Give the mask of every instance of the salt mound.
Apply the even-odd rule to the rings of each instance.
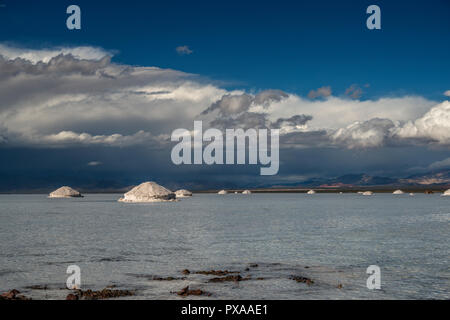
[[[49,198],[65,198],[78,197],[82,197],[81,193],[67,186],[64,186],[54,191],[49,194]]]
[[[134,188],[128,192],[124,194],[123,198],[119,199],[120,202],[149,202],[172,201],[176,199],[175,194],[171,191],[162,186],[161,186],[154,182],[145,182]]]
[[[242,193],[242,194],[247,195],[251,194],[251,191],[249,190],[244,190]]]
[[[229,193],[225,190],[222,190],[217,193],[220,195],[225,195]]]
[[[410,196],[414,196],[414,193],[409,193]]]
[[[175,192],[176,198],[192,197],[190,196],[192,196],[192,192],[189,191],[184,189],[180,189],[182,190],[178,190]]]
[[[307,193],[307,194],[312,195],[312,194],[316,194],[317,193],[313,190],[309,190]]]
[[[450,196],[450,189],[449,189],[445,191],[442,195],[443,196]]]
[[[373,192],[371,191],[365,191],[367,192],[363,192],[362,195],[367,196],[372,196],[373,194]]]
[[[397,190],[393,192],[394,195],[398,195],[403,194],[405,193],[401,190]]]

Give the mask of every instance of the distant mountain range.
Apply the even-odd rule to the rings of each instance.
[[[422,174],[417,174],[404,178],[393,178],[377,176],[372,176],[365,174],[349,174],[329,179],[312,179],[298,183],[291,183],[287,185],[278,185],[275,187],[299,187],[338,188],[372,187],[384,187],[388,188],[395,187],[405,187],[424,188],[424,189],[432,187],[450,187],[450,169],[437,172],[430,172]]]
[[[315,178],[304,181],[288,182],[277,181],[270,184],[256,184],[252,183],[242,184],[238,181],[234,182],[206,181],[192,181],[188,183],[179,183],[175,184],[162,182],[161,184],[173,190],[184,188],[194,191],[212,191],[222,189],[236,190],[247,189],[252,189],[282,191],[309,189],[313,188],[315,189],[332,190],[336,189],[347,190],[358,189],[389,190],[401,188],[415,190],[442,190],[450,188],[450,169],[442,170],[419,174],[415,174],[404,178],[395,178],[379,176],[373,176],[366,174],[348,174],[333,178]],[[0,193],[48,193],[63,185],[68,185],[72,186],[83,193],[95,192],[102,193],[123,193],[128,191],[135,185],[122,183],[113,180],[109,181],[83,181],[79,179],[71,181],[70,180],[66,183],[47,183],[44,181],[36,181],[25,189],[19,185],[15,185],[13,180],[0,182]]]

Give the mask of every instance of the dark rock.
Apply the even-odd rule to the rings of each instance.
[[[79,296],[74,294],[68,294],[66,298],[66,300],[79,300]]]
[[[79,290],[75,290],[74,295],[75,295],[79,298],[77,299],[92,300],[98,300],[102,299],[115,298],[127,296],[133,296],[134,292],[126,290],[118,290],[108,289],[106,288],[100,291],[86,290],[87,291]]]
[[[193,295],[198,296],[203,295],[210,296],[211,294],[204,291],[200,289],[191,290],[190,291],[189,286],[186,287],[177,292],[178,295],[182,296],[186,296]]]
[[[229,276],[213,278],[208,281],[211,282],[215,282],[213,283],[222,282],[237,282],[244,281],[252,279],[249,277],[244,278],[239,275],[227,275]]]
[[[198,271],[194,273],[198,274],[207,275],[224,276],[230,274],[236,274],[240,273],[236,271],[232,271],[224,270],[225,271],[219,270],[212,270],[208,271]]]
[[[149,280],[160,281],[169,281],[180,280],[184,280],[187,278],[183,277],[177,277],[179,278],[173,277],[162,277],[154,276],[149,279]]]
[[[307,283],[305,284],[310,285],[314,283],[314,281],[308,278],[300,276],[292,276],[291,279],[294,280],[299,283]]]
[[[18,290],[14,289],[10,291],[2,294],[1,296],[0,294],[0,300],[31,300],[31,298],[26,297],[22,295],[18,295],[21,293]]]
[[[187,275],[191,274],[189,273],[191,272],[187,269],[184,269],[182,272],[182,274]]]

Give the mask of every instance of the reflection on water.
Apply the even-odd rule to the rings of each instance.
[[[35,298],[64,298],[68,292],[64,289],[67,277],[65,268],[74,263],[81,267],[82,288],[99,289],[111,285],[138,292],[132,299],[179,299],[175,292],[188,285],[212,293],[208,299],[327,299],[362,298],[367,299],[450,298],[449,236],[450,232],[450,199],[436,195],[396,196],[380,193],[368,198],[353,194],[317,194],[313,196],[302,194],[254,194],[246,196],[232,194],[227,196],[199,195],[173,203],[127,204],[115,202],[121,195],[88,195],[81,199],[47,199],[45,195],[0,195],[0,292],[15,288]],[[210,277],[194,272],[211,269],[236,271],[245,281],[210,282]],[[374,264],[380,266],[382,274],[382,290],[372,292],[366,288],[366,267]],[[314,280],[313,285],[294,281],[293,277],[304,277]],[[186,276],[180,272],[187,268],[192,272]]]

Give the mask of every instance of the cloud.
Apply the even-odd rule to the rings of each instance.
[[[346,89],[345,94],[353,99],[357,99],[361,98],[362,94],[363,94],[363,90],[357,85],[356,84],[352,84],[349,88]]]
[[[391,136],[391,131],[395,126],[394,122],[388,119],[382,119],[377,118],[362,122],[356,122],[344,128],[339,129],[332,133],[331,136],[332,140],[351,149],[360,147],[363,148],[378,147],[384,145]]]
[[[179,46],[176,48],[176,52],[180,55],[189,55],[193,53],[193,51],[189,48],[190,47],[185,45],[183,46]]]
[[[450,90],[448,90],[444,92],[444,95],[448,97],[450,97]]]
[[[201,113],[205,115],[218,109],[220,116],[225,116],[234,114],[238,114],[249,110],[250,107],[254,100],[254,97],[248,94],[238,94],[240,95],[226,94],[221,99],[214,103]]]
[[[308,121],[312,120],[312,116],[308,115],[295,115],[289,118],[280,118],[272,124],[273,129],[274,128],[282,128],[284,124],[285,125],[296,127],[300,126],[304,126]]]
[[[113,56],[113,53],[100,48],[86,46],[78,47],[61,47],[49,49],[31,49],[12,47],[0,44],[0,55],[1,55],[8,60],[14,60],[18,58],[26,60],[35,63],[41,62],[48,63],[53,58],[59,55],[71,55],[77,59],[90,60],[100,60],[107,56]]]
[[[107,55],[99,60],[82,60],[70,55],[58,54],[47,62],[34,62],[20,58],[10,60],[0,55],[0,133],[2,137],[2,146],[6,140],[9,145],[57,146],[84,145],[100,145],[117,146],[134,145],[138,143],[150,144],[156,142],[140,132],[147,132],[154,137],[171,132],[172,128],[192,125],[192,119],[203,110],[222,97],[226,91],[208,83],[197,80],[196,76],[172,70],[152,67],[136,67],[114,64]]]
[[[316,90],[311,90],[308,94],[308,98],[313,99],[315,99],[319,97],[326,97],[324,98],[331,96],[332,92],[331,87],[328,86],[324,87],[321,87]]]
[[[438,170],[443,169],[450,168],[450,158],[446,158],[446,159],[439,161],[437,161],[429,165],[429,169],[434,170]]]
[[[261,112],[251,112],[250,109],[255,107],[265,109],[269,107],[272,103],[279,102],[290,96],[286,93],[279,90],[267,90],[259,92],[255,95],[246,93],[230,94],[225,95],[202,112],[201,115],[207,115],[213,113],[217,115],[212,119],[209,126],[223,129],[232,128],[241,128],[245,129],[250,128],[279,128],[285,122],[291,125],[295,125],[296,120],[298,123],[301,119],[296,116],[284,119],[278,119],[273,123],[267,119],[267,113]]]
[[[290,147],[322,147],[365,148],[404,144],[441,145],[450,145],[450,115],[449,102],[438,103],[418,96],[387,97],[371,100],[352,99],[333,96],[329,87],[319,88],[308,98],[278,90],[265,90],[258,92],[232,91],[221,88],[207,80],[175,70],[115,64],[105,50],[87,47],[38,50],[17,49],[0,45],[0,145],[69,148],[73,146],[93,146],[122,147],[144,145],[156,148],[167,146],[167,137],[177,128],[191,128],[194,120],[204,120],[206,126],[221,128],[279,128],[282,135],[281,142]],[[311,96],[327,98],[311,100]]]
[[[376,118],[361,123],[356,122],[344,128],[338,129],[331,135],[332,139],[350,148],[361,147],[379,147],[390,143],[403,144],[411,143],[433,145],[450,145],[450,101],[445,101],[435,106],[421,117],[415,120],[404,123],[398,121],[394,122],[388,119],[380,119]]]
[[[102,165],[103,163],[99,161],[92,161],[88,163],[87,162],[87,166],[91,166],[93,167]]]
[[[280,118],[288,118],[298,114],[303,114],[312,116],[312,120],[308,122],[308,131],[321,130],[333,131],[347,126],[356,122],[361,122],[368,121],[375,118],[388,119],[395,121],[412,121],[420,117],[436,104],[436,102],[415,96],[393,97],[385,97],[373,100],[351,100],[339,97],[331,96],[325,100],[309,100],[297,95],[289,94],[288,97],[278,102],[271,103],[269,107],[265,108],[258,106],[252,106],[248,111],[266,113],[269,120],[273,122]]]
[[[404,125],[400,127],[395,131],[395,135],[404,139],[416,139],[431,143],[435,143],[445,145],[450,145],[450,101],[445,101],[435,106],[421,117],[413,121],[409,121]]]

